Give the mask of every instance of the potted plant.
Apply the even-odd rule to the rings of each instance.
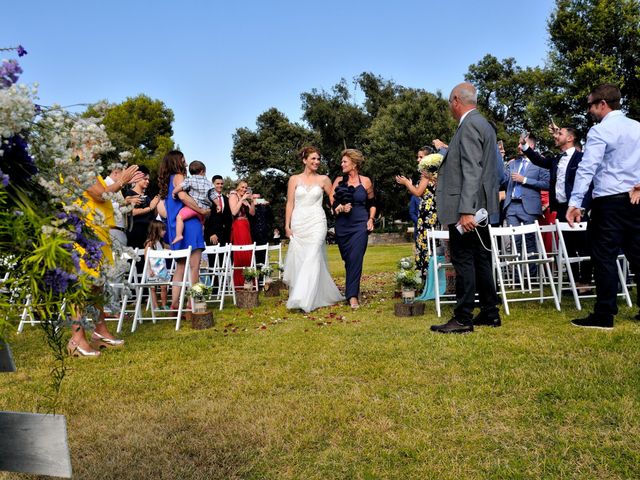
[[[192,312],[205,312],[207,309],[206,302],[206,298],[211,294],[212,288],[202,283],[198,282],[191,286],[187,292],[187,294],[191,297],[193,304]]]
[[[272,282],[272,278],[271,276],[273,272],[273,270],[271,266],[267,264],[266,265],[262,265],[260,269],[260,273],[263,277],[265,286],[265,289],[268,289],[267,285],[268,285]]]
[[[422,283],[422,279],[419,272],[418,272],[413,269],[400,269],[396,274],[396,283],[402,291],[402,298],[404,303],[411,304],[414,302],[415,296],[415,290],[419,288]]]
[[[245,267],[243,270],[244,282],[244,286],[245,290],[254,290],[254,281],[259,275],[258,271],[254,268],[249,267]]]

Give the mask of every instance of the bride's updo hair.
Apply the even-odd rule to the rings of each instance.
[[[299,156],[301,160],[303,160],[313,153],[317,153],[320,157],[322,155],[321,154],[318,148],[311,146],[304,146],[299,152]]]
[[[355,166],[357,171],[361,170],[364,164],[365,160],[364,156],[360,150],[354,149],[346,149],[341,152],[341,158],[347,156]]]

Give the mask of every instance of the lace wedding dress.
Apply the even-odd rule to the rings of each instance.
[[[292,237],[290,241],[285,263],[283,280],[289,287],[289,297],[287,303],[287,309],[301,309],[308,312],[317,308],[334,304],[344,300],[328,272],[325,244],[327,229],[327,222],[325,214],[322,208],[323,190],[320,185],[306,186],[300,183],[295,190],[295,204],[291,219]]]

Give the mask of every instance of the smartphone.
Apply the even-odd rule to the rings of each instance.
[[[250,195],[252,195],[252,189],[249,187],[246,188],[246,193]]]

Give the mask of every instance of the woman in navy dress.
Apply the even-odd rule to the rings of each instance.
[[[198,218],[194,217],[184,222],[184,237],[180,242],[172,243],[176,235],[176,217],[179,211],[183,206],[187,206],[204,215],[208,214],[209,210],[201,209],[195,201],[185,192],[180,191],[175,199],[173,195],[173,190],[184,181],[186,174],[186,162],[183,154],[179,151],[170,151],[163,159],[159,171],[158,178],[160,197],[164,199],[167,216],[167,231],[171,250],[187,249],[190,245],[192,249],[190,260],[191,284],[199,282],[199,270],[202,251],[205,247],[202,226]],[[186,261],[182,260],[177,262],[174,272],[174,281],[179,281],[183,276]],[[177,309],[180,291],[178,286],[172,286],[172,309]]]
[[[364,162],[364,156],[360,151],[353,149],[347,149],[342,152],[341,165],[343,176],[336,179],[333,184],[333,190],[331,198],[332,206],[336,219],[335,228],[336,240],[343,260],[345,264],[346,278],[345,297],[353,309],[359,308],[360,283],[364,256],[367,247],[368,233],[373,230],[376,211],[374,203],[374,194],[373,185],[370,178],[358,174]]]

